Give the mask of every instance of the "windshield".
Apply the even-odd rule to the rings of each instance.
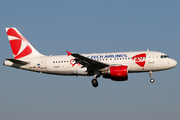
[[[169,56],[165,55],[161,55],[161,58],[169,58]]]

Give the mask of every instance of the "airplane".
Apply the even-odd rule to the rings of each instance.
[[[5,28],[6,30],[14,58],[6,58],[6,61],[3,62],[3,65],[20,69],[36,72],[50,74],[58,75],[75,76],[94,76],[91,82],[93,87],[97,87],[98,83],[97,78],[101,76],[104,78],[110,79],[113,81],[124,81],[128,80],[128,73],[149,72],[150,78],[150,82],[154,84],[154,80],[152,77],[152,72],[165,70],[173,68],[177,65],[177,62],[164,53],[153,51],[149,51],[147,48],[147,51],[125,52],[104,53],[82,54],[74,53],[67,51],[67,55],[61,55],[51,56],[53,55],[47,56],[42,54],[37,51],[23,36],[15,27],[10,28]]]

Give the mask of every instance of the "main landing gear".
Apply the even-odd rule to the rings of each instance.
[[[153,83],[154,83],[155,80],[152,78],[153,74],[152,76],[152,71],[149,71],[150,79],[151,77],[150,82]]]
[[[90,82],[92,82],[93,87],[97,87],[98,86],[98,82],[97,79],[94,79]]]
[[[98,85],[98,83],[97,78],[101,76],[99,74],[95,74],[94,77],[94,78],[91,82],[93,86],[93,87],[97,87]]]

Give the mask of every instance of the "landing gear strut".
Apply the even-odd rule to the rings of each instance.
[[[152,78],[153,74],[152,76],[152,71],[149,71],[150,79],[151,77],[150,82],[153,83],[154,83],[155,80]]]

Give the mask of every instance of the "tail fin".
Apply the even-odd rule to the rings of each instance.
[[[42,56],[44,56],[38,52],[21,34],[16,28],[6,28],[7,35],[10,43],[11,47],[14,57],[14,59],[27,58]]]

